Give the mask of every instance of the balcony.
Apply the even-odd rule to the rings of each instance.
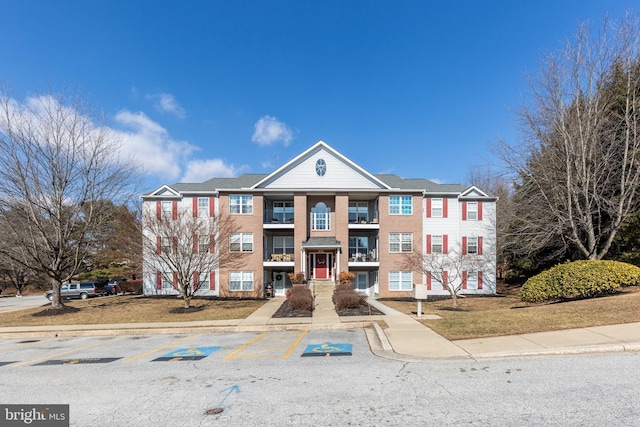
[[[264,261],[264,266],[293,266],[295,259],[294,254],[273,253],[273,254],[268,255]]]
[[[273,210],[267,209],[264,214],[263,221],[264,228],[293,228],[294,222],[294,217],[293,212],[284,212],[277,210]]]
[[[352,266],[363,265],[361,266],[370,265],[378,265],[379,261],[378,252],[376,248],[370,250],[366,250],[360,249],[357,251],[350,249],[349,254],[349,265]]]

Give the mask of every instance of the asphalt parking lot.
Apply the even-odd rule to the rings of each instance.
[[[119,365],[152,362],[161,362],[202,361],[207,358],[220,362],[235,360],[276,359],[285,359],[310,356],[352,356],[354,346],[359,354],[371,354],[364,334],[359,331],[276,331],[259,333],[165,335],[124,336],[108,337],[39,338],[6,340],[0,341],[0,366],[4,370],[48,365],[89,364],[101,365],[108,364]]]

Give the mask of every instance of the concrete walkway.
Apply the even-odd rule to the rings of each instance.
[[[276,318],[272,317],[284,301],[284,297],[272,298],[245,319],[166,323],[133,323],[129,324],[16,327],[0,327],[0,338],[43,337],[110,335],[173,334],[188,333],[289,330],[344,329],[364,328],[372,351],[379,356],[397,360],[412,361],[476,359],[571,354],[597,352],[640,352],[640,323],[596,327],[488,338],[449,341],[420,323],[415,316],[410,316],[390,308],[372,298],[368,300],[371,305],[381,311],[385,315],[355,316],[338,316],[334,310],[330,291],[317,290],[313,317],[301,318]]]

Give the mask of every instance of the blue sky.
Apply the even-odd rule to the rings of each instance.
[[[124,139],[125,149],[140,156],[148,173],[145,191],[166,183],[203,181],[209,178],[237,176],[243,173],[269,173],[321,139],[372,173],[394,173],[404,177],[426,178],[448,183],[464,183],[470,167],[492,163],[487,146],[498,139],[513,140],[517,135],[514,111],[526,96],[525,74],[536,72],[543,52],[558,49],[583,20],[601,23],[606,13],[615,20],[637,5],[637,0],[437,1],[241,1],[94,0],[90,1],[0,0],[0,82],[9,86],[13,96],[23,103],[36,93],[61,90],[80,91],[94,108],[104,111],[108,124]]]

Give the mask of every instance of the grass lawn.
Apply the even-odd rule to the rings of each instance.
[[[451,340],[497,336],[616,324],[640,322],[640,286],[623,288],[620,293],[604,297],[564,302],[533,304],[520,301],[518,287],[502,287],[498,285],[498,296],[480,297],[469,297],[458,300],[458,310],[451,309],[451,299],[423,302],[422,307],[423,314],[436,314],[443,319],[430,320],[422,318],[418,320],[443,336]],[[407,314],[416,313],[417,302],[381,301],[386,305]]]
[[[139,323],[148,322],[169,322],[241,319],[245,318],[265,303],[265,300],[218,300],[192,299],[190,312],[180,312],[184,305],[183,300],[173,297],[108,296],[83,300],[65,301],[65,305],[79,310],[55,315],[33,316],[47,308],[40,307],[5,313],[0,313],[0,323],[1,327],[52,325],[85,324]]]

